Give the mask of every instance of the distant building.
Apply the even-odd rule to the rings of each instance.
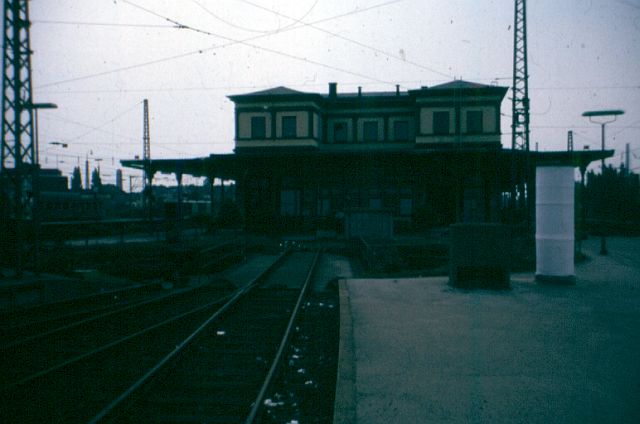
[[[95,196],[86,194],[74,193],[70,193],[68,185],[68,178],[58,169],[40,169],[38,176],[38,180],[40,219],[45,222],[52,221],[72,220],[94,218],[100,214],[100,205]]]
[[[79,193],[67,191],[68,192],[43,192],[40,194],[41,218],[43,222],[86,220],[104,219],[105,200],[104,196],[99,196],[94,193],[85,192]]]
[[[68,178],[62,175],[62,172],[58,169],[40,169],[38,173],[38,190],[41,192],[63,192],[68,190]]]
[[[62,175],[61,171],[57,169],[40,169],[38,183],[40,212],[40,218],[43,222],[85,220],[105,219],[123,216],[130,212],[126,196],[122,190],[113,185],[102,185],[98,191],[70,191],[68,185],[68,178]]]
[[[118,169],[116,172],[116,187],[121,191],[123,191],[123,174],[122,169]]]

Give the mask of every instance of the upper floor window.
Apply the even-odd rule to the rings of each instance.
[[[282,138],[293,138],[297,137],[297,121],[296,116],[282,116]]]
[[[378,141],[378,121],[364,121],[363,124],[363,141],[368,142]]]
[[[255,139],[262,139],[266,138],[266,121],[265,117],[261,116],[255,116],[251,118],[251,137]]]
[[[333,126],[333,137],[335,142],[347,142],[348,140],[348,126],[346,122],[336,122]]]
[[[466,115],[467,125],[467,133],[474,134],[479,134],[483,132],[483,115],[482,111],[467,111]]]
[[[393,125],[393,133],[395,141],[409,141],[409,125],[408,121],[395,121]]]
[[[437,111],[433,113],[433,133],[436,135],[443,135],[450,134],[450,115],[448,111]]]

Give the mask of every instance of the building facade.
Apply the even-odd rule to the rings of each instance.
[[[230,96],[235,105],[235,161],[244,163],[243,172],[237,176],[238,198],[248,229],[300,232],[322,229],[342,231],[345,221],[353,211],[386,212],[391,216],[396,230],[415,229],[461,221],[500,221],[500,199],[504,177],[500,172],[500,106],[508,88],[460,81],[454,81],[446,84],[414,90],[368,93],[364,92],[340,93],[337,84],[330,83],[327,93],[306,93],[282,87],[254,93]]]
[[[395,92],[383,92],[365,93],[360,89],[355,93],[338,94],[337,83],[330,83],[328,94],[306,93],[282,87],[249,94],[230,96],[235,105],[235,150],[237,154],[247,149],[282,148],[301,148],[336,149],[359,146],[369,149],[391,148],[442,147],[500,146],[500,105],[508,88],[476,84],[460,80],[441,85],[403,92],[397,87]]]

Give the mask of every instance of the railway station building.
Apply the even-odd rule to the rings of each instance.
[[[390,92],[342,92],[336,83],[330,83],[325,93],[304,92],[282,87],[228,97],[235,105],[235,148],[232,154],[214,154],[204,158],[178,160],[124,161],[125,166],[145,168],[150,176],[159,171],[175,173],[179,182],[183,173],[235,181],[235,199],[248,231],[283,233],[329,233],[353,235],[370,232],[385,235],[460,222],[504,222],[514,168],[525,174],[534,172],[536,162],[550,157],[580,167],[600,157],[598,152],[564,152],[554,155],[532,152],[526,155],[501,148],[501,105],[507,92],[507,87],[456,80],[445,84],[403,91],[398,87]]]

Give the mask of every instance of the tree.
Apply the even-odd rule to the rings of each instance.
[[[607,165],[602,173],[598,174],[592,171],[587,174],[586,198],[585,202],[587,206],[587,218],[597,222],[599,230],[609,232],[613,230],[625,232],[636,231],[640,226],[640,179],[638,175],[623,168],[619,170]]]
[[[100,172],[98,168],[94,168],[91,178],[91,186],[92,190],[97,191],[99,191],[102,185],[100,174]]]
[[[80,192],[82,189],[82,179],[80,167],[76,166],[73,171],[71,182],[71,190],[74,192]]]

